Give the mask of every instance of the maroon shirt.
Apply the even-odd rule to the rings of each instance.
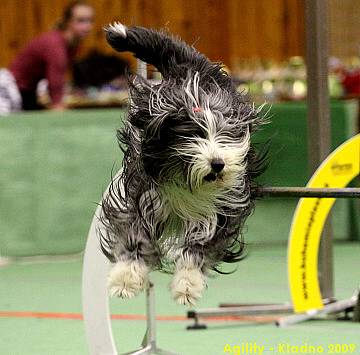
[[[61,31],[54,31],[45,33],[31,40],[24,49],[22,49],[11,64],[9,68],[16,80],[18,86],[21,91],[35,91],[38,83],[42,79],[47,78],[49,86],[49,93],[53,104],[61,103],[63,96],[66,72],[69,64],[74,58],[76,49],[69,47],[65,40]]]

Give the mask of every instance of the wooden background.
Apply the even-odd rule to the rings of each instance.
[[[167,28],[172,32],[177,34],[203,52],[212,60],[221,61],[232,68],[243,58],[258,58],[282,60],[294,55],[304,55],[304,0],[105,0],[89,0],[96,12],[94,29],[90,37],[85,41],[83,53],[94,47],[108,53],[114,53],[105,42],[102,27],[115,20],[130,24],[142,25],[157,28]],[[32,38],[42,32],[51,29],[59,18],[68,0],[1,0],[0,11],[0,41],[1,47],[0,66],[6,66],[22,46]],[[360,25],[360,0],[330,0],[331,37],[337,40],[331,42],[331,48],[334,53],[341,56],[360,54]]]
[[[360,0],[330,0],[330,7],[329,19],[330,27],[330,53],[335,56],[342,57],[360,56]]]
[[[203,52],[214,61],[223,61],[226,65],[231,66],[240,58],[260,57],[280,60],[291,55],[302,54],[304,45],[302,0],[258,0],[254,1],[244,0],[93,0],[88,1],[94,6],[96,13],[94,31],[86,41],[85,48],[95,47],[107,52],[112,52],[104,39],[102,27],[112,21],[119,20],[127,24],[134,24],[148,26],[156,28],[167,28],[172,32],[178,34],[189,43],[194,43],[196,48]],[[1,47],[0,66],[6,66],[22,46],[36,35],[51,28],[59,17],[68,0],[1,0],[0,13],[0,39]]]

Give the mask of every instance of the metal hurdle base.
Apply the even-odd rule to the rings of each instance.
[[[225,304],[221,305],[217,308],[209,308],[198,310],[192,310],[187,313],[187,317],[190,319],[194,319],[194,324],[187,327],[188,330],[206,329],[208,325],[199,323],[199,319],[203,319],[215,317],[226,317],[249,316],[272,315],[280,314],[284,314],[293,312],[293,307],[288,303],[283,304],[236,304],[238,305]]]
[[[245,316],[253,316],[273,314],[280,314],[289,313],[293,311],[292,305],[288,304],[242,304],[240,305],[221,305],[217,308],[210,308],[198,310],[192,310],[187,313],[187,317],[190,319],[194,319],[194,324],[187,327],[188,330],[193,330],[206,329],[208,325],[199,323],[199,319],[209,318],[216,317],[223,317],[230,316],[228,317]]]
[[[285,304],[261,304],[221,305],[217,308],[210,308],[199,310],[195,310],[187,312],[187,317],[194,320],[193,324],[187,327],[188,330],[206,329],[207,325],[199,322],[199,319],[203,319],[215,317],[240,316],[277,315],[275,314],[283,315],[287,313],[293,313],[293,307],[287,303]],[[309,311],[305,313],[296,314],[292,314],[278,318],[275,323],[278,327],[284,327],[321,316],[344,312],[344,317],[338,319],[343,320],[352,320],[355,322],[360,322],[360,289],[358,289],[351,298],[345,300],[337,301],[334,299],[323,299],[324,306],[322,309]],[[353,316],[349,316],[352,312]]]
[[[322,309],[316,310],[312,310],[307,312],[283,317],[279,319],[275,324],[280,327],[285,327],[289,325],[295,324],[321,316],[340,313],[344,311],[344,317],[338,319],[345,320],[352,320],[356,322],[360,322],[359,316],[360,294],[360,290],[357,290],[351,298],[327,304]],[[353,317],[348,316],[351,313],[353,313]]]
[[[146,302],[147,324],[147,330],[140,349],[132,352],[128,352],[122,355],[138,355],[142,354],[149,355],[153,354],[164,355],[178,355],[176,353],[159,348],[156,343],[156,322],[155,303],[154,284],[150,282],[146,290]]]

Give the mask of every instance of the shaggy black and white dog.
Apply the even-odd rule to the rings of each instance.
[[[243,253],[241,230],[254,205],[251,192],[255,185],[252,179],[258,174],[262,159],[256,155],[250,141],[251,133],[263,120],[258,109],[237,92],[230,79],[219,64],[212,63],[203,55],[180,40],[165,33],[139,27],[126,27],[118,22],[106,28],[107,40],[116,51],[131,51],[139,59],[156,67],[164,77],[159,85],[151,85],[147,80],[137,76],[130,78],[130,102],[128,116],[123,129],[118,131],[118,140],[124,152],[123,169],[119,176],[114,178],[102,202],[102,220],[101,244],[103,252],[115,265],[110,272],[108,283],[110,294],[125,298],[134,296],[146,287],[149,272],[155,269],[174,273],[171,289],[174,299],[181,304],[193,304],[199,299],[206,284],[206,277],[211,269],[218,271],[219,263],[239,261]]]

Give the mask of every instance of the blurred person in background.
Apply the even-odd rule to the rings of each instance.
[[[18,54],[8,68],[0,70],[0,115],[19,110],[34,110],[42,108],[37,101],[37,86],[40,80],[47,79],[49,93],[51,100],[50,109],[61,110],[65,108],[63,99],[66,75],[67,71],[72,63],[80,43],[92,30],[94,17],[94,11],[92,7],[84,1],[77,0],[72,2],[64,9],[61,21],[57,24],[56,29],[42,34],[30,41]]]

